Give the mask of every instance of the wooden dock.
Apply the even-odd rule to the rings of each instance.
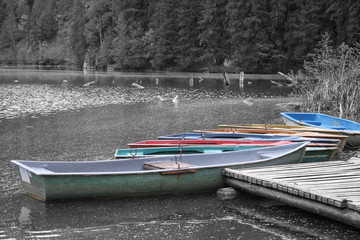
[[[257,168],[241,169],[237,170],[231,169],[225,169],[223,173],[225,181],[231,187],[287,203],[289,205],[309,211],[350,225],[360,229],[360,158],[355,157],[345,161],[333,161],[313,163],[291,164]]]

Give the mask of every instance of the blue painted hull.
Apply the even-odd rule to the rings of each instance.
[[[360,147],[360,124],[356,122],[327,115],[323,114],[315,113],[292,113],[284,112],[280,113],[284,120],[287,125],[295,125],[315,127],[327,129],[337,130],[344,134],[349,136],[347,140],[347,145],[351,147]]]

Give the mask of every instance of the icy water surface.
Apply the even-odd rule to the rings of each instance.
[[[216,128],[218,124],[231,123],[281,123],[279,113],[285,109],[280,104],[290,102],[290,98],[268,97],[255,97],[251,105],[242,102],[248,97],[239,93],[234,95],[225,89],[208,89],[197,92],[196,96],[191,88],[169,86],[157,87],[148,87],[142,90],[129,86],[92,86],[88,88],[73,84],[64,87],[59,84],[27,83],[7,83],[0,86],[1,91],[9,95],[0,95],[5,102],[15,108],[10,115],[2,115],[0,126],[0,214],[0,239],[360,239],[359,231],[345,225],[272,201],[244,193],[239,198],[232,200],[219,200],[214,193],[202,193],[190,195],[118,199],[80,200],[48,203],[44,203],[31,198],[25,194],[19,181],[15,167],[9,161],[13,159],[42,160],[89,160],[112,159],[116,148],[125,148],[128,143],[148,139],[154,139],[158,136],[191,131],[195,129]],[[169,98],[165,101],[156,100],[158,95]],[[170,101],[175,95],[179,95],[179,102]],[[8,114],[9,107],[1,109]],[[29,110],[25,111],[27,105]]]

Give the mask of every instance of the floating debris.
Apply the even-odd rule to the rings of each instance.
[[[173,103],[178,103],[179,101],[179,97],[177,94],[172,100]]]
[[[230,85],[230,82],[227,72],[224,71],[223,73],[224,83],[227,87],[228,86]]]
[[[91,82],[86,83],[82,86],[87,87],[91,85],[93,85],[97,82],[94,81],[91,81]]]
[[[146,88],[142,86],[134,82],[133,84],[132,82],[132,86],[133,86],[139,89],[143,89]]]
[[[164,98],[160,96],[156,96],[159,100],[160,101],[166,101],[168,99],[164,99]]]
[[[246,99],[242,102],[249,106],[252,106],[254,103],[254,99],[250,97]]]
[[[85,87],[68,84],[66,88],[62,85],[44,84],[1,84],[0,93],[0,119],[9,119],[30,116],[32,119],[62,111],[74,111],[88,107],[104,106],[112,104],[124,104],[140,102],[148,102],[171,101],[178,104],[180,98],[185,101],[197,99],[216,98],[226,99],[235,98],[239,99],[241,96],[236,92],[222,89],[207,91],[203,89],[193,88],[189,89],[175,88],[153,87],[149,88],[145,91],[135,89],[132,87],[116,86],[102,87]]]
[[[279,87],[282,87],[284,85],[280,83],[275,81],[271,80],[271,83]]]

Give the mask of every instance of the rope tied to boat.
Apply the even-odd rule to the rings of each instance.
[[[183,135],[182,139],[179,139],[179,160],[178,162],[177,158],[175,154],[175,162],[177,165],[179,170],[181,168],[182,158],[183,151],[183,147],[182,140],[184,143],[185,138]]]
[[[202,140],[205,140],[205,131],[203,130],[201,130],[201,134]]]
[[[135,157],[137,154],[138,149],[136,147],[135,150],[134,154],[133,152],[133,148],[130,148],[130,156],[131,154],[132,158],[136,158]]]
[[[227,133],[231,132],[229,133],[235,133],[236,132],[236,128],[235,127],[231,127],[229,126],[225,129],[227,129]]]

